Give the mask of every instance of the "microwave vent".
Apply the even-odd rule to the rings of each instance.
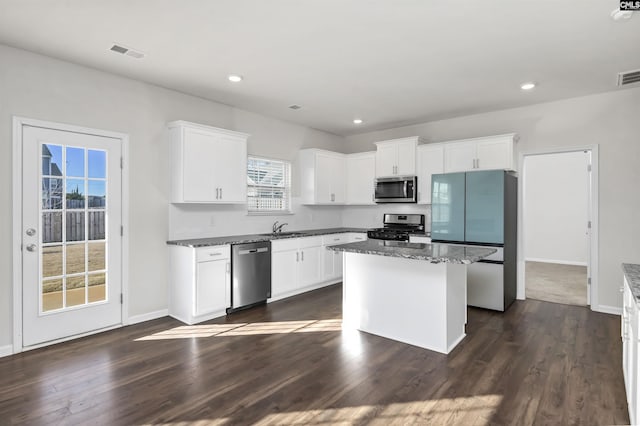
[[[618,74],[618,78],[617,85],[619,86],[623,86],[640,82],[640,70],[634,70],[632,71],[622,72]]]

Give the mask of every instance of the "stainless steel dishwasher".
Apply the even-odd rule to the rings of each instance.
[[[232,245],[232,260],[231,264],[232,274],[232,287],[231,308],[227,310],[230,312],[265,302],[271,295],[271,241],[263,241],[254,243],[236,244]]]

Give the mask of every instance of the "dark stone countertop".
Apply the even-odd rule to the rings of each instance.
[[[433,263],[445,263],[468,264],[474,263],[496,252],[496,249],[486,248],[471,246],[451,245],[438,243],[434,244],[400,242],[373,240],[357,242],[326,247],[330,250],[364,254],[368,254],[403,258],[427,261]]]
[[[272,233],[239,235],[192,239],[174,240],[167,241],[167,245],[175,245],[195,248],[231,244],[238,244],[265,241],[292,238],[301,238],[313,236],[318,236],[331,234],[352,232],[357,233],[366,233],[368,229],[360,228],[329,228],[327,229],[301,230],[299,231],[285,231],[280,235],[270,234]]]
[[[622,268],[628,284],[633,295],[636,301],[636,303],[640,303],[640,264],[631,264],[623,263]]]

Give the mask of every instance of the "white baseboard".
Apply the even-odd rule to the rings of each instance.
[[[526,258],[525,261],[536,262],[544,263],[561,264],[568,265],[583,266],[587,266],[587,262],[583,262],[571,261],[552,259],[530,258]]]
[[[4,346],[0,346],[0,358],[3,357],[5,357],[13,354],[13,345],[6,345]]]
[[[591,306],[591,310],[602,313],[604,313],[616,315],[622,315],[622,308],[620,307],[604,305],[600,305],[596,306]]]
[[[267,300],[268,304],[269,303],[285,299],[294,296],[299,295],[311,291],[342,282],[342,277],[338,278],[327,281],[317,284],[312,285],[304,288],[292,291],[273,297]]]
[[[164,317],[168,315],[168,309],[160,310],[143,314],[132,316],[128,318],[127,325],[131,325]]]

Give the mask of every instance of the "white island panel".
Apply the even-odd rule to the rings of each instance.
[[[449,353],[465,336],[466,310],[466,265],[455,263],[433,263],[421,260],[349,252],[345,252],[343,287],[343,328],[348,329],[355,329],[443,353]]]

